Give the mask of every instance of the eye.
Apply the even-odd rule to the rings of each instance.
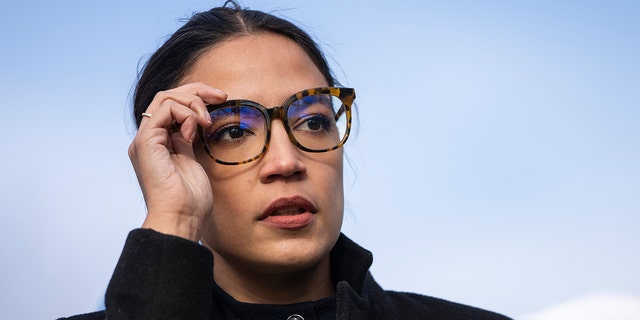
[[[229,107],[216,109],[210,112],[212,121],[212,125],[206,129],[206,138],[211,147],[215,146],[220,147],[226,146],[231,147],[246,143],[248,141],[258,137],[263,139],[266,131],[265,117],[255,108],[244,106]]]
[[[244,138],[255,135],[255,133],[241,123],[235,124],[229,124],[222,127],[214,131],[214,132],[207,136],[207,139],[215,143],[238,143]]]
[[[298,120],[293,129],[295,130],[299,130],[313,132],[326,131],[330,130],[333,126],[333,122],[325,116],[320,114],[316,114],[314,115],[310,115],[305,117]]]
[[[335,113],[333,109],[333,103],[331,95],[322,94],[305,97],[296,101],[289,107],[288,116],[293,130],[306,133],[318,134],[331,131],[335,128]]]

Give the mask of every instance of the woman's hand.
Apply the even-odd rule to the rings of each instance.
[[[196,160],[192,145],[195,139],[198,125],[205,127],[211,126],[211,120],[205,104],[217,104],[226,101],[226,94],[221,91],[202,83],[191,83],[169,90],[157,93],[145,113],[151,115],[143,117],[137,134],[129,148],[129,155],[143,193],[148,212],[142,227],[196,241],[200,239],[201,230],[213,206],[213,200],[210,183],[204,169]]]

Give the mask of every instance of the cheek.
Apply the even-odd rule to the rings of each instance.
[[[203,232],[203,238],[209,247],[218,253],[227,251],[234,247],[242,247],[251,245],[251,237],[246,235],[251,234],[253,223],[259,211],[255,204],[253,183],[247,179],[247,175],[235,175],[222,180],[220,175],[216,174],[216,170],[207,170],[212,187],[213,203],[213,207]],[[226,165],[221,172],[225,173]]]
[[[320,193],[326,195],[323,200],[327,205],[327,212],[328,214],[326,224],[324,230],[329,237],[331,247],[334,244],[341,230],[344,216],[344,200],[343,177],[343,162],[342,151],[339,154],[325,162],[325,169],[323,173],[324,180],[322,183],[323,190],[316,190]]]
[[[342,148],[334,151],[323,154],[324,158],[320,159],[319,162],[323,164],[325,168],[324,170],[327,174],[331,176],[331,180],[332,180],[334,184],[338,184],[342,187],[343,175],[343,153]]]
[[[258,176],[251,164],[240,166],[228,166],[217,164],[213,164],[206,169],[211,185],[214,204],[212,214],[221,216],[226,215],[233,215],[238,216],[245,212],[251,212],[256,188],[259,183]]]
[[[235,196],[243,194],[242,198],[246,198],[246,191],[250,190],[251,186],[256,184],[257,174],[254,173],[257,162],[241,165],[224,165],[217,163],[205,152],[203,148],[194,148],[196,159],[204,169],[210,182],[214,199],[214,207],[216,202],[232,202]]]
[[[343,181],[343,154],[341,150],[335,150],[337,151],[324,154],[319,158],[317,160],[315,168],[308,168],[310,175],[316,175],[316,180],[317,186],[315,186],[317,193],[326,197],[325,201],[331,206],[331,211],[333,211],[337,214],[342,214],[344,200]]]
[[[210,182],[213,199],[213,209],[208,221],[206,228],[217,234],[216,230],[223,230],[241,221],[240,217],[246,212],[251,212],[251,208],[248,205],[251,201],[256,182],[257,175],[253,173],[255,164],[250,164],[238,166],[229,166],[216,163],[207,155],[205,151],[196,149],[195,152],[197,160],[204,169]]]

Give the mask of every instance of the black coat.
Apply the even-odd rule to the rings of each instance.
[[[372,254],[342,234],[331,253],[332,276],[336,284],[336,297],[319,304],[312,302],[284,306],[270,305],[250,305],[234,301],[214,283],[212,274],[213,258],[209,250],[189,240],[158,233],[148,229],[137,229],[130,233],[107,290],[105,300],[106,310],[67,318],[72,320],[166,319],[287,319],[290,314],[300,314],[304,320],[327,319],[327,313],[322,313],[322,307],[330,306],[330,318],[340,320],[428,319],[437,320],[505,320],[510,319],[495,313],[423,295],[382,290],[368,271],[372,261]],[[241,316],[237,311],[239,305],[246,307]]]

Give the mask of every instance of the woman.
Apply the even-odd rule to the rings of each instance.
[[[225,6],[195,15],[150,58],[138,82],[134,99],[134,112],[139,130],[128,151],[149,210],[142,228],[131,232],[107,290],[105,311],[77,316],[71,319],[452,319],[507,319],[498,314],[421,295],[383,291],[368,272],[372,255],[340,233],[343,214],[343,145],[348,139],[354,90],[338,87],[321,52],[307,34],[289,22],[265,13],[242,9],[232,1]]]

